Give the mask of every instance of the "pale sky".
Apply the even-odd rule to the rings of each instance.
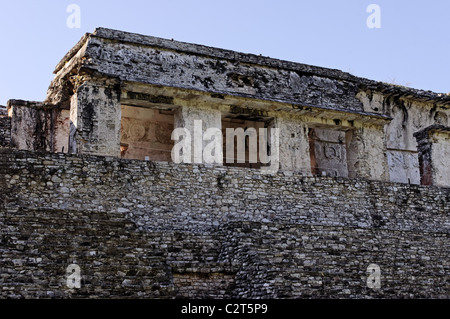
[[[225,1],[203,0],[168,0],[160,1],[128,0],[124,1],[110,0],[18,0],[10,1],[0,0],[0,32],[2,43],[0,51],[0,104],[5,106],[7,99],[44,100],[55,66],[69,49],[77,43],[84,33],[93,31],[97,27],[104,27],[249,53],[259,54],[285,60],[342,70],[361,77],[404,85],[440,93],[450,92],[450,0],[369,0],[291,0],[266,1],[262,0],[229,0]],[[71,3],[80,7],[80,28],[70,28],[66,25],[69,14],[66,9]],[[366,10],[370,4],[377,4],[380,9],[380,28],[367,28],[367,18],[372,14]]]

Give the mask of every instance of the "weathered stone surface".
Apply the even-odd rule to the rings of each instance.
[[[421,180],[422,184],[427,185],[447,186],[450,182],[450,176],[448,173],[448,160],[450,153],[450,127],[439,125],[432,125],[414,134],[417,139],[419,151],[419,161],[421,173]]]
[[[174,128],[174,117],[173,112],[164,112],[160,110],[128,106],[121,106],[121,114],[122,114],[120,135],[121,139],[122,158],[145,160],[147,158],[158,161],[171,161],[171,153],[174,143],[171,139],[171,134]]]
[[[87,36],[74,62],[68,63],[92,72],[116,76],[123,81],[137,82],[212,92],[218,94],[225,94],[288,102],[297,104],[301,103],[331,107],[338,107],[353,110],[361,110],[362,106],[355,96],[358,90],[357,86],[343,77],[335,80],[332,75],[344,73],[334,70],[329,70],[223,50],[133,34],[99,28],[91,35]],[[61,101],[64,97],[50,98],[57,95],[56,91],[61,92],[61,77],[57,77],[52,86],[58,89],[49,91],[49,101]],[[55,72],[65,74],[66,70],[58,66]],[[75,52],[64,58],[70,60]]]
[[[349,171],[349,177],[353,178],[356,177],[389,181],[389,175],[385,142],[383,128],[379,126],[366,126],[355,129],[351,134],[347,135],[348,143],[347,155]]]
[[[406,151],[400,150],[388,150],[387,153],[388,160],[390,181],[395,182],[401,183],[405,183],[420,184],[420,176],[419,163],[418,159],[417,152]]]
[[[310,145],[314,147],[314,150],[309,150],[314,152],[313,158],[315,162],[313,170],[315,175],[333,176],[348,177],[349,172],[348,167],[347,155],[346,138],[347,133],[343,131],[338,131],[327,129],[316,128],[310,131]]]
[[[1,296],[6,297],[48,297],[47,291],[54,297],[69,298],[117,297],[164,298],[180,297],[299,298],[323,297],[380,298],[449,298],[449,230],[450,194],[448,188],[443,188],[328,177],[312,177],[281,171],[273,175],[266,175],[257,170],[206,165],[177,165],[172,163],[123,160],[106,157],[58,154],[39,154],[2,148],[0,160],[0,217],[2,245]],[[73,262],[81,266],[81,289],[69,289],[66,285],[66,267]],[[367,265],[375,263],[381,267],[381,290],[367,288]]]
[[[364,111],[389,115],[393,120],[385,126],[385,132],[386,146],[388,151],[389,171],[391,181],[398,182],[420,184],[417,143],[413,134],[431,125],[449,125],[448,119],[450,115],[450,111],[447,106],[437,103],[425,102],[420,99],[413,98],[409,95],[404,96],[398,95],[383,94],[376,92],[369,93],[361,91],[358,95],[364,106]]]
[[[49,112],[45,110],[42,103],[38,102],[33,102],[18,100],[8,100],[8,107],[12,109],[11,136],[11,146],[15,147],[19,149],[29,150],[44,151],[48,149],[47,134],[46,134],[49,130]]]
[[[0,146],[10,146],[11,138],[11,119],[12,118],[8,117],[7,110],[5,106],[0,106]]]
[[[439,104],[450,104],[450,94],[441,94],[428,91],[418,90],[356,77],[350,74],[337,70],[324,68],[274,59],[251,54],[247,54],[192,44],[158,38],[103,28],[98,28],[94,31],[93,36],[99,39],[106,39],[113,43],[122,41],[126,44],[134,44],[142,46],[161,48],[166,48],[173,51],[179,51],[189,53],[193,53],[200,56],[210,56],[216,59],[221,59],[241,62],[243,64],[253,64],[271,68],[292,70],[297,73],[302,74],[313,75],[323,79],[335,79],[341,81],[353,82],[368,90],[376,89],[387,95],[392,94],[403,95],[416,98],[420,100],[430,100],[434,99]],[[348,106],[349,102],[343,105]]]
[[[276,118],[273,126],[279,128],[280,135],[280,139],[279,143],[280,147],[279,154],[280,160],[280,169],[284,170],[301,172],[306,175],[310,175],[311,171],[311,164],[308,133],[308,127],[303,121],[285,115]]]
[[[121,92],[113,98],[126,105],[181,111],[187,109],[197,113],[197,117],[208,117],[207,113],[214,111],[218,114],[232,114],[254,120],[255,114],[278,121],[291,116],[307,116],[295,124],[310,128],[329,121],[350,122],[358,121],[353,129],[353,135],[345,128],[348,144],[339,148],[338,153],[347,156],[339,167],[328,168],[331,173],[343,176],[364,176],[368,178],[407,183],[419,183],[418,154],[414,133],[430,125],[447,125],[450,117],[450,95],[412,89],[356,77],[342,71],[306,65],[259,56],[102,28],[98,28],[91,34],[86,34],[55,68],[56,77],[49,87],[46,103],[65,109],[73,93],[92,77],[110,81],[121,87]],[[288,143],[282,145],[283,166],[304,171],[307,175],[309,170],[307,148],[299,142],[295,146],[290,139],[285,139]],[[76,151],[94,154],[116,154],[118,150],[99,151],[101,144]],[[383,138],[378,127],[374,130],[373,125],[385,125]],[[102,143],[103,139],[97,136],[89,144]],[[294,149],[303,154],[293,159],[291,153]],[[286,127],[282,134],[291,134],[292,128]],[[168,159],[160,153],[151,157]],[[80,117],[88,118],[92,114],[88,112]],[[86,136],[81,141],[89,140]],[[323,166],[331,166],[324,162]]]
[[[191,137],[191,157],[190,162],[195,163],[204,163],[203,155],[203,151],[207,144],[209,144],[209,140],[203,138],[203,136],[208,129],[222,129],[222,122],[221,124],[222,117],[220,111],[212,109],[201,109],[187,106],[183,106],[176,111],[174,117],[174,129],[183,128],[187,129]],[[216,163],[221,164],[223,161],[223,150],[221,147],[218,151],[217,159]],[[201,126],[199,131],[200,135],[198,139],[195,135],[195,121],[202,121],[197,123]],[[197,152],[198,156],[195,156]],[[222,145],[222,143],[218,145]]]
[[[10,143],[6,145],[19,149],[39,151],[67,152],[67,144],[69,127],[68,122],[69,113],[66,111],[50,105],[46,105],[40,102],[17,100],[8,100],[8,106],[9,118],[1,117],[5,123],[10,122],[4,129],[4,134],[10,138]],[[5,131],[9,125],[9,133]]]
[[[6,106],[0,105],[0,116],[7,116],[8,113],[7,110]]]
[[[440,186],[445,186],[450,185],[450,173],[449,175],[448,170],[450,155],[450,127],[447,127],[447,130],[443,132],[438,132],[434,135],[433,158],[433,166],[435,170],[434,175],[434,181],[433,185]]]
[[[0,146],[0,169],[0,296],[14,298],[96,298],[100,297],[165,298],[449,298],[449,229],[450,195],[449,140],[450,96],[401,87],[359,78],[345,72],[101,28],[85,35],[57,66],[45,103],[9,100],[9,118],[0,107]],[[220,163],[223,155],[219,146],[219,164],[171,164],[168,153],[173,143],[170,132],[174,128],[184,128],[193,133],[195,120],[202,120],[202,134],[210,127],[225,135],[226,128],[279,128],[279,149],[270,148],[272,154],[280,153],[280,170],[267,174],[260,163]],[[371,289],[367,284],[367,266],[377,264],[381,269],[381,289]],[[67,266],[76,263],[81,269],[81,288],[69,288]],[[255,153],[248,141],[240,144],[248,160]],[[407,185],[420,182],[429,186]]]
[[[101,155],[120,156],[120,125],[121,117],[120,92],[113,86],[108,86],[104,83],[98,83],[95,81],[85,81],[78,89],[71,101],[70,119],[72,128],[69,143],[72,152],[76,151],[81,153],[85,153]]]
[[[450,96],[395,86],[356,77],[342,71],[318,67],[214,48],[102,28],[98,28],[91,34],[87,34],[74,49],[67,54],[55,70],[56,76],[49,90],[47,101],[53,103],[61,103],[67,99],[64,95],[66,83],[63,79],[70,73],[71,68],[77,68],[82,70],[116,77],[123,81],[136,82],[210,92],[214,94],[222,94],[248,97],[259,99],[284,102],[298,105],[340,109],[350,111],[363,111],[363,104],[356,95],[362,92],[378,91],[388,96],[403,95],[426,101],[433,100],[438,104],[450,104]],[[380,112],[371,108],[372,113]]]

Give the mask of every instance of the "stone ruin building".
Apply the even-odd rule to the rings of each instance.
[[[333,298],[346,297],[407,298],[412,297],[449,298],[450,124],[450,94],[440,94],[364,79],[341,71],[108,29],[100,28],[86,35],[58,62],[44,102],[10,100],[0,112],[0,183],[1,269],[2,297],[142,297]],[[261,163],[172,163],[171,153],[174,143],[170,135],[175,128],[192,129],[196,120],[202,120],[203,128],[220,128],[224,134],[227,128],[279,128],[279,170],[274,174],[260,174]],[[81,287],[66,286],[66,267],[72,263],[81,266]],[[381,286],[375,290],[367,285],[367,265],[378,264],[381,270]]]

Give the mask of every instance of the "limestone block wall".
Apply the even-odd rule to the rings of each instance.
[[[355,179],[309,176],[283,171],[273,174],[263,174],[258,170],[208,165],[179,165],[172,163],[125,160],[109,157],[28,152],[2,148],[0,152],[0,201],[1,297],[26,297],[124,297],[144,298],[201,297],[308,298],[312,297],[409,298],[449,298],[450,246],[449,235],[450,189]],[[374,263],[381,267],[381,289],[367,287],[367,266]],[[81,267],[81,288],[67,288],[67,267],[72,263]]]

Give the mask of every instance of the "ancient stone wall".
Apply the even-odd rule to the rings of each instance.
[[[17,100],[10,100],[7,107],[11,108],[11,146],[19,149],[43,151],[49,150],[48,135],[50,128],[49,112],[45,110],[41,102],[36,102]]]
[[[121,106],[150,108],[174,112],[174,127],[191,129],[195,120],[201,118],[206,126],[220,127],[221,115],[232,118],[242,117],[247,120],[273,119],[275,126],[281,127],[280,165],[281,169],[311,171],[311,164],[315,173],[373,179],[404,183],[421,184],[417,145],[413,134],[431,125],[449,126],[450,110],[450,95],[414,89],[357,77],[342,71],[297,63],[261,56],[97,27],[93,34],[87,34],[66,55],[55,68],[55,77],[49,88],[45,104],[64,109],[71,108],[71,130],[69,148],[71,152],[97,155],[120,156],[121,151],[129,158],[140,159],[148,157],[153,160],[168,160],[168,143],[161,144],[148,135],[155,125],[150,123],[145,136],[136,141],[123,141],[120,137]],[[346,133],[346,143],[339,145],[333,141],[308,141],[306,128],[333,130]],[[134,128],[141,128],[137,135],[145,133],[141,123]],[[124,116],[125,130],[130,121]],[[443,175],[448,175],[448,169],[443,171]],[[163,125],[162,132],[170,125]]]
[[[332,70],[321,73],[318,68],[247,54],[190,44],[104,29],[99,28],[88,38],[86,43],[81,49],[81,55],[89,56],[89,60],[81,62],[83,69],[109,75],[115,75],[123,81],[139,82],[164,86],[198,90],[213,93],[252,97],[271,100],[333,107],[357,111],[362,109],[362,104],[356,97],[358,85],[348,80],[345,73]],[[66,72],[64,68],[57,67],[56,72]],[[335,79],[337,72],[341,78]]]
[[[277,298],[306,297],[449,298],[450,246],[449,236],[450,189],[334,177],[315,177],[284,171],[271,175],[252,169],[207,165],[193,165],[118,159],[111,157],[31,152],[0,148],[0,173],[1,297],[132,297],[136,298],[209,297]],[[72,263],[81,267],[81,288],[68,288],[66,268]],[[369,288],[367,284],[367,268],[372,263],[381,267],[381,289]]]
[[[79,42],[57,66],[45,102],[9,100],[10,118],[0,109],[0,147],[0,161],[0,297],[39,297],[228,298],[336,298],[340,297],[413,298],[449,298],[450,246],[449,237],[450,187],[448,160],[450,153],[450,95],[411,89],[361,78],[340,71],[108,29],[98,28]],[[279,172],[270,174],[261,170],[262,163],[221,163],[227,155],[219,145],[216,153],[219,165],[206,164],[194,151],[191,164],[170,164],[173,128],[183,128],[194,132],[198,120],[203,121],[198,136],[209,128],[222,129],[241,127],[279,128],[280,147],[270,150],[280,155]],[[378,289],[368,284],[368,266],[375,264],[381,268],[381,283]],[[71,287],[68,266],[75,264],[81,268],[81,287]],[[206,148],[205,140],[191,140],[194,150]],[[256,151],[241,143],[247,158]]]
[[[0,146],[10,146],[11,138],[11,118],[7,116],[6,109],[0,107]]]
[[[8,100],[8,119],[2,119],[6,130],[9,128],[9,134],[5,133],[10,141],[10,143],[5,145],[24,150],[41,151],[64,152],[68,152],[68,146],[69,130],[70,126],[69,121],[69,111],[45,105],[41,102],[17,100]]]
[[[367,94],[364,92],[359,92],[358,97],[362,102],[364,106],[364,111],[388,115],[393,118],[390,123],[385,127],[385,138],[386,142],[390,181],[406,183],[420,184],[420,180],[418,154],[417,142],[413,135],[420,131],[431,125],[436,125],[449,126],[450,109],[446,105],[438,105],[432,102],[423,102],[395,95],[375,93]]]

